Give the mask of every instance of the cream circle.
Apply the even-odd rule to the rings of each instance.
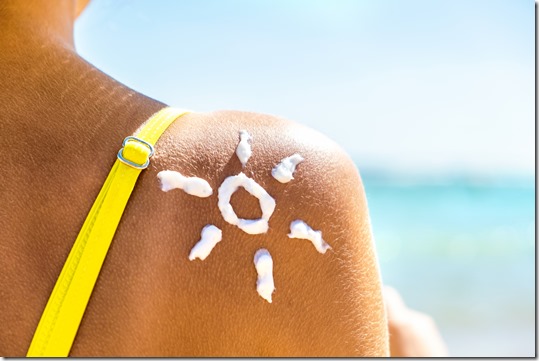
[[[267,192],[264,188],[251,178],[247,177],[243,172],[239,174],[227,177],[220,186],[218,192],[218,206],[225,221],[236,226],[248,234],[257,234],[266,233],[269,227],[268,222],[274,211],[276,205],[275,201]],[[259,204],[262,211],[262,217],[258,219],[241,219],[236,215],[230,202],[231,197],[240,187],[242,187],[248,192],[259,200]]]

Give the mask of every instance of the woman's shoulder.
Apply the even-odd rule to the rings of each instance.
[[[213,197],[217,197],[217,192],[224,180],[231,176],[243,173],[267,190],[277,203],[277,210],[289,209],[289,216],[301,218],[302,214],[293,214],[292,210],[302,210],[307,217],[326,216],[336,225],[351,222],[361,226],[368,243],[370,242],[368,212],[362,183],[357,168],[346,152],[336,143],[317,131],[299,123],[272,115],[249,112],[227,110],[205,113],[191,113],[179,118],[163,136],[157,146],[156,154],[152,160],[151,178],[161,171],[166,170],[176,171],[185,176],[201,178],[208,181],[214,192]],[[246,142],[249,149],[249,159],[240,159],[238,152],[240,142]],[[284,216],[277,211],[275,216]]]
[[[190,113],[178,119],[159,140],[151,166],[143,174],[124,217],[123,226],[115,242],[127,245],[123,256],[145,263],[153,281],[145,280],[139,284],[151,282],[166,294],[183,295],[174,312],[207,341],[207,349],[220,355],[239,355],[240,350],[255,355],[262,347],[268,355],[383,355],[387,350],[387,335],[378,270],[372,242],[367,206],[360,177],[352,161],[338,145],[318,132],[300,124],[274,116],[240,111],[219,111],[207,113]],[[256,289],[257,273],[253,257],[259,249],[267,249],[273,259],[275,290],[272,304],[261,298]],[[241,174],[250,181],[228,191],[229,206],[238,219],[268,219],[268,230],[251,233],[230,221],[222,202],[226,180]],[[199,197],[180,188],[164,187],[159,174],[163,171],[177,172],[183,177],[195,177],[207,182],[212,191],[208,197]],[[202,237],[202,231],[209,224],[221,229],[221,239],[203,261],[189,257],[193,248]],[[295,167],[285,166],[288,177],[280,177],[274,170],[295,155]],[[250,156],[240,160],[237,150],[242,138],[248,143]],[[226,335],[219,342],[210,341],[215,332]],[[232,327],[244,343],[224,331]],[[202,315],[189,306],[205,309]],[[133,238],[139,245],[139,249],[133,248]],[[171,330],[184,326],[170,325]]]
[[[206,113],[189,113],[179,118],[162,137],[158,144],[159,148],[153,160],[162,167],[172,166],[181,166],[182,160],[189,169],[196,172],[195,167],[207,168],[210,163],[216,166],[227,164],[230,169],[259,173],[264,177],[271,174],[271,169],[283,159],[296,153],[301,153],[303,160],[297,171],[310,170],[317,172],[317,176],[306,174],[302,180],[309,178],[311,182],[333,181],[338,172],[346,173],[359,181],[356,167],[344,150],[336,143],[316,130],[297,122],[273,115],[233,110],[223,110]],[[241,132],[246,132],[252,155],[243,166],[235,153],[239,143]],[[339,189],[338,181],[331,189]]]

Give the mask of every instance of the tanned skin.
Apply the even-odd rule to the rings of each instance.
[[[142,172],[114,238],[71,351],[70,356],[388,356],[388,335],[378,267],[370,231],[367,206],[361,180],[352,162],[337,145],[320,134],[298,124],[272,116],[235,111],[220,111],[209,113],[193,113],[179,119],[163,134],[149,168]],[[0,148],[2,156],[0,199],[0,354],[4,356],[25,356],[43,310],[69,252],[126,136],[131,135],[148,117],[165,106],[122,85],[83,60],[74,51],[72,31],[78,4],[74,1],[0,0]],[[249,235],[224,221],[217,207],[217,189],[224,179],[241,171],[258,181],[278,203],[267,234]],[[215,192],[210,198],[198,198],[177,190],[161,192],[156,173],[168,169],[208,180]],[[257,294],[253,255],[260,248],[268,248],[273,258],[276,290],[271,305]],[[223,239],[205,261],[188,261],[188,255],[206,224],[213,224],[223,230]],[[300,218],[322,233],[332,249],[322,256],[308,241],[288,238],[290,222]],[[281,184],[271,177],[270,171],[282,158],[298,152],[305,158],[289,184]],[[232,204],[240,217],[255,218],[261,214],[257,199],[242,190],[232,196]],[[240,128],[251,133],[253,154],[244,170],[235,154]]]

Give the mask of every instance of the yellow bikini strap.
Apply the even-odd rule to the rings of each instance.
[[[68,355],[111,242],[140,172],[149,165],[149,160],[154,151],[154,145],[162,134],[173,121],[189,111],[170,108],[165,108],[152,116],[141,128],[136,136],[128,137],[123,141],[123,148],[118,152],[118,157],[88,215],[72,248],[48,301],[32,340],[27,356],[34,357],[64,357]]]

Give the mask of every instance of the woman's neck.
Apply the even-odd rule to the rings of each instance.
[[[0,0],[0,85],[0,127],[13,127],[11,137],[16,138],[32,137],[42,129],[54,132],[47,136],[55,134],[66,134],[66,145],[72,140],[75,146],[81,139],[72,139],[68,134],[84,134],[83,139],[90,139],[96,134],[102,134],[102,138],[113,137],[112,144],[116,144],[120,134],[130,134],[150,115],[164,105],[136,92],[106,75],[80,57],[74,49],[72,32],[77,4],[75,0]],[[32,131],[20,131],[25,128]]]
[[[0,78],[2,82],[0,93],[16,93],[20,90],[27,91],[34,88],[38,84],[46,83],[48,79],[54,83],[54,78],[62,77],[60,73],[66,70],[64,65],[78,60],[82,61],[75,52],[73,40],[73,25],[75,17],[74,0],[57,0],[53,1],[41,0],[0,0]]]
[[[24,126],[35,130],[36,126],[65,131],[71,127],[76,132],[111,134],[118,132],[129,134],[149,115],[164,105],[137,93],[98,70],[77,54],[74,48],[72,30],[75,17],[75,0],[0,0],[0,118],[0,127],[15,123],[19,127]],[[24,137],[27,133],[19,132],[16,137]]]
[[[46,42],[51,40],[62,44],[63,47],[74,48],[73,31],[74,23],[77,9],[75,0],[26,0],[22,1],[18,0],[0,0],[0,48],[4,49],[24,51],[32,50],[37,51],[36,44],[42,41]]]

